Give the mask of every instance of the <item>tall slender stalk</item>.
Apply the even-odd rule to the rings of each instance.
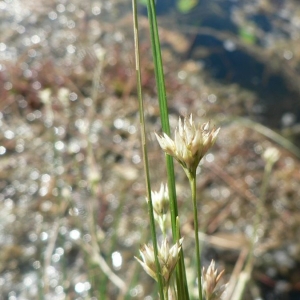
[[[147,189],[147,196],[150,201],[147,201],[148,205],[148,210],[150,218],[150,224],[151,232],[153,243],[153,247],[155,256],[155,260],[159,289],[159,293],[162,300],[166,299],[163,286],[163,282],[160,265],[158,258],[158,250],[156,234],[155,222],[154,218],[152,201],[151,194],[151,188],[150,179],[149,164],[147,150],[146,135],[144,115],[144,107],[142,93],[141,77],[140,60],[139,45],[138,28],[137,7],[136,0],[132,0],[133,12],[134,33],[135,47],[136,68],[137,86],[139,106],[140,125],[141,131],[142,148],[144,165],[145,177]]]
[[[157,90],[159,102],[161,123],[163,132],[170,134],[170,130],[168,108],[166,94],[165,84],[159,37],[154,0],[148,0],[147,3],[148,16],[150,31],[152,51],[154,63],[154,66]],[[175,180],[173,158],[166,154],[166,160],[168,183],[170,206],[171,222],[172,232],[174,243],[181,238],[176,232],[176,220],[178,216],[177,198],[176,195]],[[179,261],[176,268],[176,280],[179,299],[188,300],[189,296],[186,277],[184,261],[183,249],[181,249]]]
[[[185,172],[187,173],[190,184],[192,197],[193,208],[194,226],[195,239],[196,251],[197,272],[198,284],[198,294],[199,300],[202,300],[202,291],[201,272],[202,268],[201,259],[201,252],[199,240],[198,225],[198,211],[197,207],[196,186],[196,174],[191,174],[193,173]]]

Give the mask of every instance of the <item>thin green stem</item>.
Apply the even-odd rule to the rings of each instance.
[[[164,295],[165,299],[169,299],[168,294],[169,287],[167,286],[165,286],[164,289]]]
[[[148,0],[147,3],[148,17],[150,30],[151,42],[154,65],[155,74],[157,90],[159,102],[162,131],[169,135],[170,131],[168,108],[166,94],[165,84],[162,60],[158,30],[156,15],[155,4],[155,0]],[[180,239],[180,234],[176,235],[176,219],[178,216],[177,199],[176,195],[175,180],[173,158],[166,154],[166,160],[168,183],[170,203],[170,208],[172,232],[174,242]],[[178,298],[184,300],[188,300],[189,298],[185,268],[183,249],[181,249],[180,254],[179,261],[176,268],[176,279]]]
[[[165,240],[167,236],[166,229],[166,215],[163,215],[159,217],[159,225],[162,232],[163,237]]]
[[[196,186],[196,174],[191,174],[190,172],[188,176],[189,180],[191,189],[193,206],[194,222],[195,241],[196,247],[196,257],[197,267],[198,287],[198,292],[199,300],[202,300],[202,292],[201,271],[202,267],[201,262],[201,252],[199,240],[198,227],[198,211],[197,207]]]
[[[150,218],[150,226],[153,243],[153,247],[155,256],[155,262],[157,273],[159,289],[160,298],[163,300],[165,299],[164,295],[162,274],[158,258],[158,249],[155,224],[153,209],[151,194],[150,174],[149,167],[146,138],[146,134],[144,114],[144,107],[142,93],[141,75],[140,60],[139,45],[138,28],[137,7],[136,0],[132,0],[133,12],[134,33],[135,49],[136,67],[137,87],[139,106],[140,125],[141,131],[142,148],[145,176],[146,184],[147,188],[148,206],[148,210]]]
[[[187,285],[187,281],[185,269],[184,256],[184,255],[182,248],[179,254],[179,259],[177,264],[176,273],[177,293],[178,297],[175,299],[182,299],[186,300],[190,299],[189,297]],[[176,222],[176,234],[175,238],[177,241],[181,238],[180,229],[179,218],[177,215]],[[180,277],[183,276],[185,277]]]
[[[179,227],[177,227],[178,221],[178,212],[176,192],[175,183],[174,169],[173,158],[167,154],[166,157],[167,171],[170,205],[171,222],[173,238],[174,242],[178,241],[181,237]],[[190,300],[189,295],[187,283],[186,273],[183,248],[182,247],[179,256],[179,260],[176,267],[176,279],[178,298],[184,300]]]
[[[150,28],[151,43],[152,47],[153,57],[155,69],[155,74],[159,103],[161,114],[161,119],[163,131],[168,134],[170,134],[170,128],[168,114],[168,110],[166,94],[165,83],[163,68],[161,52],[159,36],[156,16],[155,1],[153,0],[148,0],[147,3],[148,16]]]

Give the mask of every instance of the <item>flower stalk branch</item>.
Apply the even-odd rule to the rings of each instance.
[[[202,292],[201,271],[202,267],[201,260],[201,253],[199,240],[198,227],[198,211],[197,207],[196,190],[196,174],[190,174],[189,179],[191,189],[193,206],[194,224],[195,243],[196,247],[196,256],[197,268],[198,286],[198,290],[199,300],[202,300]]]
[[[198,295],[200,300],[204,299],[203,298],[201,276],[201,259],[200,246],[198,232],[198,211],[197,206],[196,183],[196,171],[199,163],[209,149],[212,147],[216,140],[220,128],[216,129],[214,128],[210,130],[210,126],[209,122],[196,125],[193,120],[192,115],[189,118],[179,119],[178,126],[175,131],[175,137],[173,141],[165,132],[162,136],[156,134],[156,137],[161,147],[165,153],[174,157],[182,166],[190,182],[193,206],[194,222],[197,267],[198,287]]]

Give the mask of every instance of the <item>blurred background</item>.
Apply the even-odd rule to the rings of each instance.
[[[155,284],[135,261],[140,244],[150,242],[142,163],[133,43],[131,1],[117,0],[58,1],[0,0],[0,285],[0,299],[156,299]],[[172,129],[176,126],[178,116],[193,113],[195,121],[208,120],[222,128],[216,143],[199,168],[198,188],[201,198],[199,202],[203,235],[205,266],[213,257],[221,268],[226,268],[225,280],[229,280],[237,261],[245,259],[253,227],[253,219],[259,200],[264,167],[262,154],[268,147],[276,147],[281,153],[271,177],[259,232],[260,238],[255,249],[255,267],[244,299],[300,299],[300,162],[300,6],[298,0],[165,0],[157,2],[157,9]],[[161,133],[146,9],[139,1],[142,78],[153,189],[158,190],[165,178],[164,157],[155,140],[154,131]],[[188,183],[179,166],[175,164],[180,217],[186,252],[191,254],[186,264],[190,278],[194,278],[192,213]]]

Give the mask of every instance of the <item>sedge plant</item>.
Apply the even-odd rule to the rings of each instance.
[[[198,233],[198,216],[196,186],[196,170],[200,161],[216,140],[219,130],[215,128],[210,129],[210,122],[195,125],[192,115],[183,119],[179,118],[178,126],[175,132],[174,141],[170,137],[170,127],[163,68],[154,0],[147,0],[147,6],[152,50],[161,122],[163,131],[162,135],[155,134],[158,142],[165,153],[168,182],[168,188],[161,187],[160,192],[151,192],[151,186],[150,182],[144,114],[144,107],[142,94],[138,28],[137,6],[136,0],[132,0],[133,14],[135,49],[137,85],[139,104],[139,110],[141,130],[142,148],[146,181],[148,210],[150,218],[150,225],[153,245],[143,245],[140,250],[141,259],[136,258],[146,272],[157,281],[160,299],[169,299],[174,297],[181,300],[190,300],[184,263],[183,242],[180,232],[178,211],[176,195],[173,157],[179,162],[187,176],[190,183],[193,208],[195,239],[195,249],[198,291],[198,299],[215,300],[219,299],[222,292],[217,286],[223,272],[218,274],[213,261],[207,270],[202,269],[200,245]],[[174,245],[170,248],[166,233],[165,215],[166,197],[169,200],[173,241]],[[163,234],[163,240],[160,247],[157,241],[155,221],[157,222]],[[172,274],[176,267],[176,278],[172,294],[170,286]]]

